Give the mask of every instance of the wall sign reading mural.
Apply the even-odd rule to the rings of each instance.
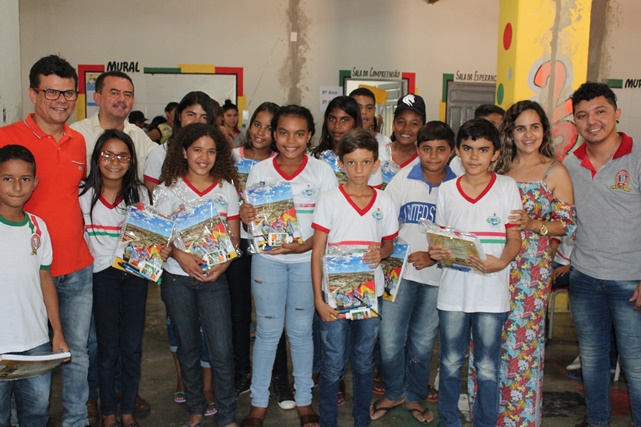
[[[496,83],[496,74],[486,74],[480,73],[476,70],[472,73],[468,73],[457,70],[454,76],[454,81],[461,82],[467,82],[490,83]]]
[[[392,78],[396,79],[401,78],[401,72],[398,70],[377,70],[372,67],[369,70],[365,69],[358,69],[355,67],[353,67],[351,73],[352,78],[358,77],[375,78]]]
[[[626,79],[625,81],[624,88],[641,88],[641,79]]]
[[[140,72],[139,66],[139,62],[135,61],[128,62],[124,61],[123,62],[115,61],[110,61],[107,63],[106,70],[107,72],[112,71],[118,71],[128,73],[136,73]]]

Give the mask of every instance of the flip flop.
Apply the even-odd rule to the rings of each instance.
[[[370,410],[370,418],[373,420],[377,420],[382,418],[395,408],[402,405],[404,402],[399,403],[396,405],[388,407],[381,407],[379,406],[382,399],[378,399],[380,400],[377,400],[371,405]],[[378,412],[380,411],[384,411],[383,414],[375,419],[371,417]]]
[[[189,424],[189,421],[187,420],[179,427],[203,427],[205,422],[205,420],[203,420],[193,425]]]
[[[427,408],[423,410],[422,410],[415,408],[412,409],[406,408],[408,411],[417,422],[421,424],[427,424],[431,423],[434,419],[434,416],[432,412]],[[425,419],[422,421],[417,417],[420,416]]]
[[[185,393],[182,391],[176,391],[174,394],[174,401],[177,403],[185,403],[186,401],[185,397]]]
[[[216,407],[214,402],[209,402],[206,407],[206,409],[204,415],[206,417],[212,416],[216,414],[218,411]]]

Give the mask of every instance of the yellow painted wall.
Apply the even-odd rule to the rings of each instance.
[[[499,22],[497,79],[497,104],[506,109],[515,102],[526,99],[534,100],[540,103],[546,111],[552,125],[558,154],[561,158],[574,141],[576,131],[571,121],[571,104],[568,98],[575,89],[586,80],[588,58],[591,0],[501,0]]]

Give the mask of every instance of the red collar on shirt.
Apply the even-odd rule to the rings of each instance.
[[[633,145],[633,139],[629,136],[622,132],[617,133],[622,137],[621,142],[617,150],[612,158],[614,160],[629,154],[631,153]],[[592,172],[592,178],[597,172],[589,159],[587,155],[587,144],[585,141],[580,147],[576,149],[573,153],[577,158],[581,160],[580,165],[588,169]]]

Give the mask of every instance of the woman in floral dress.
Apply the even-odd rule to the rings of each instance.
[[[509,108],[501,125],[502,151],[495,168],[496,172],[512,177],[517,181],[522,196],[523,210],[513,212],[511,221],[521,232],[523,248],[512,263],[509,288],[511,293],[511,311],[503,331],[503,348],[501,358],[501,402],[502,410],[496,425],[520,427],[541,426],[542,393],[545,335],[545,318],[551,282],[552,263],[549,236],[572,236],[576,228],[571,179],[565,167],[556,160],[549,122],[544,111],[538,103],[527,100],[518,102]]]

